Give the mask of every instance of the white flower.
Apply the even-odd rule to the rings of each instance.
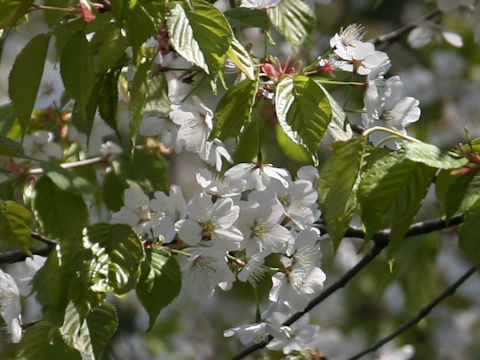
[[[45,108],[50,106],[59,105],[60,100],[64,90],[63,82],[60,74],[59,67],[47,60],[45,63],[41,82],[39,87],[37,96],[34,108],[38,109]]]
[[[139,186],[135,184],[133,184],[124,191],[124,201],[125,205],[117,212],[112,215],[111,221],[113,224],[120,223],[129,225],[134,228],[138,234],[142,235],[148,233],[152,228],[158,224],[159,218],[153,216],[150,204],[150,200]]]
[[[451,29],[447,27],[430,22],[424,21],[426,22],[422,22],[410,32],[407,38],[408,43],[414,48],[421,48],[427,45],[432,42],[440,42],[442,38],[448,43],[453,46],[458,48],[463,46],[463,41],[460,35]]]
[[[330,45],[332,48],[343,49],[345,52],[347,48],[355,45],[357,41],[362,41],[364,34],[364,26],[357,24],[350,24],[347,28],[343,29],[338,33],[333,36],[330,40]]]
[[[158,223],[153,229],[155,236],[163,236],[166,243],[172,242],[176,234],[175,227],[175,222],[179,220],[184,219],[187,215],[187,206],[180,187],[176,185],[172,185],[170,188],[170,194],[169,196],[162,192],[157,191],[153,194],[155,198],[150,201],[151,209],[162,215],[159,219]]]
[[[246,182],[243,178],[235,181],[221,176],[220,175],[212,174],[208,169],[202,168],[196,174],[196,180],[199,185],[208,193],[217,196],[224,197],[228,197],[239,196],[242,192],[245,186]]]
[[[222,246],[227,250],[238,250],[243,239],[242,233],[238,229],[233,226],[239,215],[240,210],[238,206],[233,203],[232,199],[228,198],[222,198],[212,202],[211,196],[203,192],[197,192],[188,205],[188,217],[175,223],[180,239],[189,245],[197,245],[202,239],[207,240],[212,240],[213,244],[217,246]]]
[[[320,257],[320,251],[317,246],[318,234],[314,229],[307,229],[300,233],[295,241],[295,247],[292,258],[282,258],[282,262],[284,266],[284,271],[276,274],[272,277],[273,286],[269,294],[269,300],[276,303],[282,302],[294,311],[300,311],[304,309],[312,295],[322,288],[326,277],[325,273],[315,265],[318,261]]]
[[[178,127],[170,119],[158,116],[153,114],[148,114],[150,115],[145,115],[140,126],[139,134],[145,136],[160,136],[160,140],[165,148],[170,151],[174,148],[177,141]]]
[[[23,143],[25,154],[38,160],[47,161],[51,158],[55,158],[60,159],[63,157],[62,149],[58,144],[54,142],[54,134],[51,132],[43,130],[39,130],[33,132],[30,134],[25,135]]]
[[[222,168],[223,158],[230,163],[234,162],[222,141],[218,139],[214,139],[213,141],[207,141],[205,146],[199,154],[200,158],[216,168],[217,171],[220,171]]]
[[[374,359],[377,360],[407,360],[411,358],[415,354],[415,350],[413,346],[411,345],[405,345],[400,348],[394,349],[396,348],[388,347],[382,348],[380,352],[380,356]]]
[[[173,123],[179,127],[177,135],[176,144],[174,150],[179,153],[183,148],[187,151],[198,153],[204,152],[208,137],[213,127],[213,112],[202,103],[198,97],[194,96],[193,99],[193,103],[189,102],[185,102],[180,104],[175,104],[171,105],[171,110],[169,116]]]
[[[120,146],[115,143],[111,141],[108,141],[100,146],[100,153],[101,153],[103,157],[109,157],[109,156],[121,154],[123,150]]]
[[[262,198],[261,203],[251,200],[256,197],[256,193],[251,193],[249,202],[240,202],[241,210],[237,223],[237,227],[243,232],[244,240],[242,248],[245,248],[248,259],[255,254],[264,251],[268,253],[279,252],[285,251],[293,239],[289,231],[279,223],[283,218],[283,207],[273,193],[270,199]]]
[[[241,3],[240,7],[244,7],[254,9],[265,9],[276,6],[277,4],[281,2],[281,0],[242,0]]]
[[[289,354],[295,351],[302,351],[309,347],[310,342],[311,343],[320,336],[320,327],[315,325],[309,325],[309,316],[304,316],[290,326],[280,326],[288,317],[287,310],[276,304],[272,313],[266,321],[271,324],[269,327],[270,332],[274,338],[266,347],[271,350],[281,350],[285,354]]]
[[[239,337],[240,342],[245,345],[262,341],[268,334],[267,331],[267,323],[261,322],[263,323],[258,323],[242,325],[241,326],[225,330],[224,333],[224,337],[231,337],[235,335]]]
[[[190,257],[184,256],[178,258],[179,263],[182,271],[182,285],[187,292],[193,297],[200,300],[210,298],[214,293],[216,287],[219,286],[224,290],[228,290],[235,278],[228,265],[226,258],[226,253],[224,249],[213,246],[214,247],[196,248],[188,248],[181,250],[192,255]]]
[[[363,125],[368,128],[375,126],[383,126],[397,131],[406,135],[405,127],[419,119],[420,115],[419,101],[411,97],[402,97],[402,92],[403,86],[398,75],[385,80],[380,78],[368,82],[368,86],[364,96],[365,110],[367,111],[362,115]],[[375,132],[370,137],[374,144],[379,143],[382,139],[386,137],[385,133]],[[399,140],[386,142],[390,148],[399,149]]]
[[[288,186],[288,180],[290,177],[289,173],[284,169],[274,167],[268,164],[239,163],[231,168],[225,173],[225,177],[234,181],[242,179],[246,180],[246,188],[243,190],[250,190],[254,189],[259,190],[264,190],[269,185],[271,177],[280,181],[283,185]]]
[[[22,335],[21,318],[21,310],[19,290],[15,282],[11,276],[0,269],[0,314],[6,323],[7,329],[12,338],[11,337],[12,342],[17,343],[20,341]]]

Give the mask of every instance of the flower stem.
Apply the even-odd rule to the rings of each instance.
[[[367,136],[376,131],[381,131],[389,133],[399,138],[401,138],[408,141],[419,143],[421,143],[421,141],[417,139],[404,134],[402,134],[392,129],[377,126],[365,130],[363,133],[363,136],[367,137]]]

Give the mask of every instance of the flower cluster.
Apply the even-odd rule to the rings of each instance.
[[[297,179],[293,180],[288,171],[265,164],[239,163],[222,175],[202,168],[197,174],[197,181],[201,188],[187,203],[180,189],[173,184],[168,195],[157,190],[151,200],[137,185],[131,185],[125,192],[125,206],[112,216],[112,222],[129,224],[147,239],[153,237],[161,245],[175,242],[175,249],[182,251],[178,258],[183,274],[183,288],[195,298],[200,299],[211,297],[217,287],[228,291],[236,279],[254,284],[268,273],[272,275],[272,286],[269,296],[271,303],[267,318],[272,317],[271,313],[281,312],[285,317],[304,309],[311,297],[323,287],[326,276],[320,267],[321,252],[319,246],[320,233],[312,226],[320,218],[315,187],[317,172],[313,166],[302,167],[297,174]],[[266,258],[273,253],[281,256],[277,267],[268,267],[264,265]],[[292,329],[281,328],[282,338],[292,338]]]
[[[388,55],[384,52],[376,50],[372,42],[363,42],[364,31],[362,26],[354,24],[342,30],[331,38],[330,43],[334,54],[327,60],[319,58],[319,65],[322,69],[328,64],[344,71],[353,72],[366,76],[366,90],[364,96],[364,111],[362,115],[363,126],[369,128],[376,126],[386,127],[402,134],[406,134],[405,127],[419,119],[420,115],[419,101],[412,97],[405,97],[402,93],[403,84],[397,75],[386,79],[384,77],[391,65]],[[398,139],[392,140],[384,139],[385,135],[376,131],[369,136],[375,145],[383,143],[389,147],[397,149],[401,146]]]

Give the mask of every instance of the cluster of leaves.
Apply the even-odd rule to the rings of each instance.
[[[229,88],[218,103],[211,138],[248,137],[260,81],[258,63],[236,37],[233,28],[258,27],[268,32],[272,26],[294,46],[300,46],[312,29],[315,18],[312,10],[304,0],[284,0],[275,8],[264,10],[234,8],[223,13],[207,1],[161,1],[110,0],[103,13],[96,13],[95,21],[86,21],[76,3],[66,0],[47,0],[44,4],[72,9],[69,14],[46,12],[45,19],[50,31],[33,37],[16,58],[9,77],[9,94],[12,102],[1,110],[13,120],[10,127],[2,127],[0,155],[23,158],[22,150],[10,134],[24,135],[32,130],[31,117],[50,43],[55,39],[62,79],[66,90],[63,103],[73,100],[72,124],[87,135],[91,132],[96,110],[117,133],[118,84],[122,68],[133,65],[136,71],[129,88],[130,141],[123,154],[115,162],[114,171],[107,173],[101,186],[97,183],[94,165],[78,171],[67,170],[53,163],[40,163],[43,175],[35,182],[31,210],[12,200],[0,200],[0,238],[28,252],[32,228],[59,241],[35,278],[34,290],[43,309],[44,318],[28,329],[21,343],[19,356],[28,359],[71,358],[80,359],[80,352],[100,360],[118,324],[115,308],[106,301],[107,294],[123,295],[134,289],[150,316],[151,327],[161,309],[179,294],[181,282],[180,270],[174,257],[167,250],[147,247],[133,230],[126,225],[99,223],[90,225],[87,203],[116,212],[122,205],[122,194],[129,181],[138,182],[146,191],[166,190],[167,164],[160,155],[135,147],[144,109],[152,104],[168,113],[169,102],[165,76],[155,68],[155,54],[141,46],[163,27],[167,28],[172,49],[210,79],[214,91],[218,80],[226,87],[224,64],[228,56],[247,77]],[[340,243],[354,215],[358,210],[369,240],[380,229],[391,228],[391,251],[396,250],[419,209],[432,183],[436,182],[437,196],[448,218],[465,211],[465,222],[460,229],[460,247],[474,263],[480,264],[480,246],[476,237],[480,212],[479,170],[473,165],[480,148],[477,141],[465,146],[456,154],[445,153],[432,144],[410,141],[400,152],[371,147],[366,136],[352,138],[344,112],[323,85],[322,78],[308,76],[302,71],[277,79],[274,91],[275,112],[284,136],[305,149],[314,162],[318,162],[318,148],[328,130],[338,140],[333,153],[321,168],[318,190],[320,203],[328,231],[335,245]],[[0,1],[0,28],[14,26],[33,5],[33,1]],[[468,168],[468,172],[452,174],[452,169]],[[132,49],[132,64],[126,55],[126,49]],[[95,33],[89,41],[85,35]]]

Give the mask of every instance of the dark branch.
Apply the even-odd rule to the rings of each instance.
[[[25,260],[29,255],[24,252],[25,251],[17,250],[15,251],[8,251],[0,253],[0,264],[5,263],[13,263],[25,261]],[[32,254],[42,256],[47,256],[53,248],[52,246],[46,246],[42,247],[28,249]]]
[[[419,22],[429,20],[434,18],[440,15],[442,11],[438,9],[433,11],[414,21],[398,29],[386,34],[384,34],[370,40],[375,46],[381,43],[388,43],[396,40],[406,33],[413,29],[417,26]]]
[[[477,267],[473,266],[461,277],[454,283],[445,290],[441,295],[436,298],[430,303],[419,311],[417,315],[407,322],[402,325],[395,331],[389,335],[380,340],[376,343],[367,349],[349,358],[348,360],[356,360],[362,357],[367,354],[376,350],[408,329],[416,324],[422,319],[428,315],[439,303],[449,296],[453,295],[459,286],[469,278],[477,269]]]
[[[328,287],[315,298],[309,302],[306,308],[302,311],[295,313],[282,324],[288,326],[292,324],[303,316],[338,290],[342,288],[360,272],[364,268],[388,245],[389,241],[390,230],[382,230],[373,235],[374,247],[352,268],[339,279]],[[459,215],[452,218],[448,221],[444,218],[429,220],[412,224],[404,237],[409,237],[424,234],[458,225],[463,222],[463,215]],[[274,337],[269,336],[264,340],[248,347],[230,360],[239,360],[256,351],[265,347]],[[358,228],[350,227],[344,236],[348,237],[365,238],[365,232]],[[321,231],[324,230],[322,224],[319,224]]]
[[[57,243],[58,242],[45,236],[41,234],[36,232],[32,232],[31,235],[32,238],[41,242],[42,242],[47,245],[51,246],[55,246]]]

